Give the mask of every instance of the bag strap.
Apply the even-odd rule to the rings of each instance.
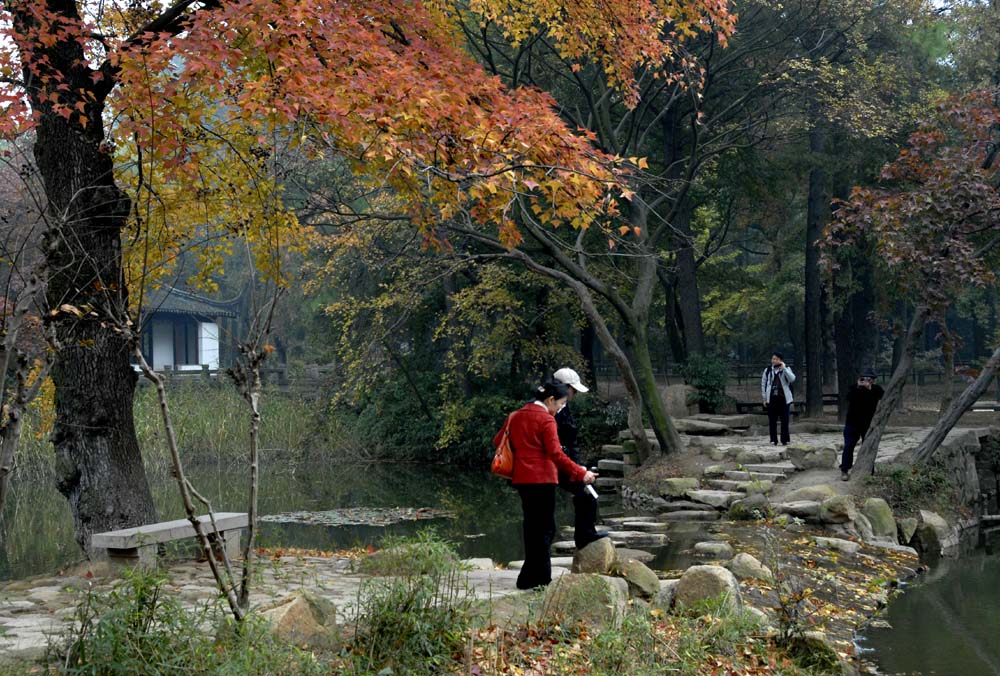
[[[507,439],[512,452],[514,451],[513,443],[510,439],[510,424],[513,417],[517,411],[514,411],[509,414],[505,422],[503,431],[504,435]]]

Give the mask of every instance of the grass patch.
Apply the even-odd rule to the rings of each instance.
[[[915,515],[919,509],[929,509],[949,513],[953,512],[957,503],[957,493],[946,469],[940,462],[934,460],[919,466],[889,464],[880,465],[876,474],[864,479],[864,497],[880,497],[886,500],[896,516],[908,516]]]

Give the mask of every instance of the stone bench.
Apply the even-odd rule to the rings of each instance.
[[[187,518],[172,521],[156,523],[114,531],[94,534],[91,539],[91,549],[96,550],[105,550],[110,561],[115,564],[142,567],[155,567],[158,546],[163,543],[197,536],[194,527]],[[219,512],[215,514],[215,523],[218,529],[218,538],[213,531],[210,515],[202,515],[197,518],[217,551],[224,551],[226,556],[232,560],[240,557],[240,531],[249,526],[248,513]]]

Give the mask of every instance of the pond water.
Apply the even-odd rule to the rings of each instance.
[[[350,507],[426,507],[450,510],[455,517],[410,521],[387,526],[333,526],[292,523],[262,523],[259,542],[261,546],[335,550],[370,544],[377,545],[386,534],[407,535],[429,526],[457,544],[463,557],[489,557],[501,563],[522,558],[519,501],[515,490],[487,473],[474,473],[441,466],[382,464],[356,466],[331,463],[294,464],[273,462],[263,467],[259,509],[262,515],[294,511],[321,511]],[[66,500],[56,491],[53,481],[16,481],[5,512],[6,531],[0,549],[0,581],[51,572],[82,558],[74,539],[72,520]],[[246,511],[246,476],[226,464],[188,468],[198,490],[210,500],[217,511]],[[184,517],[175,482],[167,474],[149,478],[161,520]],[[572,523],[572,505],[567,494],[560,492],[557,521],[560,526]]]
[[[931,570],[903,589],[904,593],[891,601],[886,618],[893,629],[870,629],[860,642],[861,648],[871,650],[869,660],[878,663],[880,674],[916,674],[946,676],[984,676],[1000,673],[1000,557],[980,551],[968,554],[959,559],[943,559],[931,564]]]

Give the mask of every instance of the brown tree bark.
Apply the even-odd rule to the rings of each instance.
[[[928,308],[920,305],[915,311],[906,334],[902,341],[899,361],[887,386],[883,397],[877,408],[869,430],[858,452],[857,457],[852,473],[855,482],[873,471],[879,444],[892,414],[898,407],[907,378],[912,367],[916,349],[930,313]]]
[[[919,464],[928,461],[934,454],[942,442],[958,421],[972,406],[988,388],[1000,367],[1000,346],[998,346],[984,366],[976,380],[967,387],[960,396],[954,399],[947,410],[938,420],[932,429],[913,452],[912,463]]]
[[[91,534],[157,520],[134,429],[133,395],[137,377],[129,361],[129,338],[111,328],[117,319],[128,315],[128,294],[123,277],[121,236],[130,211],[130,201],[114,182],[111,144],[105,134],[103,115],[105,100],[114,85],[113,71],[106,68],[97,82],[79,43],[70,36],[61,38],[50,45],[33,44],[34,51],[23,54],[24,80],[40,83],[26,92],[38,117],[34,153],[46,196],[47,302],[52,309],[66,304],[85,311],[77,315],[63,312],[57,319],[56,332],[60,348],[51,373],[55,388],[56,421],[52,437],[57,453],[57,487],[68,500],[73,513],[76,541],[87,551]],[[86,126],[75,116],[65,118],[53,110],[52,100],[81,105]],[[80,21],[75,2],[53,2],[47,7],[72,23]],[[21,28],[33,25],[28,5],[8,5]],[[41,64],[54,75],[50,79],[33,78],[32,67]]]
[[[823,412],[822,396],[823,374],[823,327],[821,305],[821,281],[818,244],[829,208],[826,196],[826,173],[820,157],[824,146],[824,133],[817,122],[809,133],[809,145],[812,166],[809,172],[806,229],[804,332],[805,338],[806,384],[806,415],[811,417],[820,416]]]

